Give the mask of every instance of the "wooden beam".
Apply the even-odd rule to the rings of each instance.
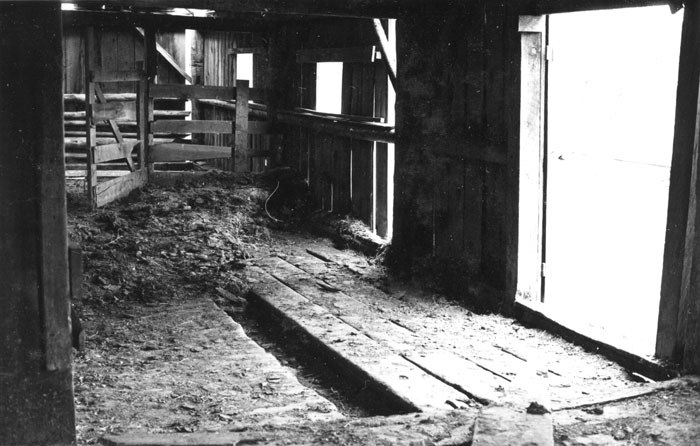
[[[231,55],[244,54],[266,54],[268,49],[261,47],[239,47],[237,48],[232,48],[227,51],[227,54]]]
[[[98,104],[105,104],[107,101],[103,93],[101,88],[98,83],[89,82],[91,84],[99,103],[92,105],[93,115],[93,123],[96,119],[94,115],[94,110],[99,106]],[[109,119],[107,121],[115,138],[119,143],[123,142],[123,138],[117,125],[116,121]]]
[[[150,96],[155,99],[176,99],[180,100],[195,99],[211,99],[223,101],[228,101],[236,99],[236,91],[234,87],[205,86],[195,85],[163,84],[150,86]],[[266,94],[265,90],[261,89],[249,89],[250,93],[250,99],[254,101],[261,102],[265,100]]]
[[[63,12],[63,19],[64,29],[80,29],[86,26],[98,26],[122,28],[137,27],[147,28],[152,27],[161,31],[182,31],[187,29],[236,32],[262,32],[289,21],[290,17],[274,16],[267,14],[264,18],[259,14],[238,14],[234,17],[226,16],[205,17],[179,16],[166,13],[148,12],[128,12],[104,10],[72,10]]]
[[[157,144],[151,147],[150,152],[150,162],[166,162],[189,161],[193,161],[220,158],[227,158],[231,157],[231,148],[227,147],[203,145],[172,143],[166,143],[164,144]]]
[[[155,134],[169,133],[180,134],[199,133],[228,134],[232,133],[233,125],[230,121],[214,120],[162,120],[151,123],[151,132]]]
[[[94,152],[93,159],[95,163],[101,163],[119,159],[125,159],[131,171],[135,170],[131,154],[134,148],[139,142],[138,140],[131,140],[120,143],[101,145],[96,146],[93,148]]]
[[[105,93],[104,96],[105,100],[109,102],[116,101],[136,101],[136,94],[132,93]],[[64,102],[70,103],[74,102],[85,103],[85,94],[67,93],[63,95]]]
[[[297,63],[310,63],[333,62],[358,63],[371,63],[375,60],[375,46],[366,45],[362,46],[342,48],[308,48],[297,50],[296,55],[296,59]]]
[[[147,181],[147,169],[140,169],[126,175],[107,181],[100,183],[95,187],[96,195],[96,203],[97,207],[103,206],[117,199],[125,197],[134,190],[144,186]]]
[[[387,69],[387,73],[394,89],[396,89],[397,74],[396,67],[396,55],[394,50],[390,45],[386,34],[382,25],[381,20],[377,19],[373,19],[373,25],[381,54]]]
[[[277,118],[280,123],[295,125],[338,136],[345,136],[361,140],[394,143],[396,138],[394,126],[386,124],[353,122],[343,122],[330,118],[324,118],[307,113],[303,113],[287,111],[281,111],[277,113]]]
[[[177,110],[154,110],[154,117],[164,118],[185,118],[191,115],[191,111]],[[68,121],[81,122],[84,126],[85,113],[84,111],[77,111],[73,112],[64,112],[64,122]],[[135,114],[136,107],[134,104],[134,112]],[[127,105],[127,107],[131,107],[131,105]],[[136,119],[134,115],[134,122]]]
[[[4,257],[0,264],[0,287],[3,291],[0,317],[0,443],[19,446],[45,444],[64,446],[76,444],[72,381],[72,352],[70,330],[69,284],[62,120],[63,57],[60,4],[51,2],[0,2],[0,59],[0,95],[2,102],[0,109],[0,170],[0,250]]]
[[[136,106],[135,102],[101,102],[93,106],[94,119],[97,121],[136,121]]]
[[[123,71],[100,71],[98,70],[89,72],[89,80],[96,82],[123,82],[138,81],[145,77],[145,72],[139,70]]]
[[[168,51],[163,48],[160,44],[157,43],[155,44],[157,52],[175,71],[179,73],[182,78],[191,83],[192,79],[190,75],[181,67],[179,65],[169,53]],[[136,32],[145,39],[145,32],[143,29],[135,28]],[[138,80],[137,78],[132,80]]]
[[[249,81],[245,80],[236,80],[236,102],[237,106],[234,124],[235,125],[232,155],[234,170],[237,172],[248,172],[250,168],[248,137],[249,127],[248,117],[249,111]]]
[[[652,6],[667,5],[671,3],[669,0],[588,0],[584,2],[577,0],[529,0],[522,5],[519,9],[521,14],[536,15],[597,10]]]
[[[81,4],[87,6],[105,6],[148,8],[162,8],[167,9],[176,8],[209,9],[221,12],[248,13],[263,13],[267,15],[283,14],[309,16],[326,16],[368,18],[393,18],[415,14],[421,14],[444,15],[446,10],[456,15],[464,15],[466,11],[465,2],[456,2],[452,0],[374,0],[370,2],[366,0],[297,0],[293,2],[281,2],[277,0],[124,0],[81,0]]]
[[[656,356],[663,358],[671,358],[677,362],[682,359],[686,326],[685,321],[686,304],[688,295],[683,290],[683,276],[688,274],[684,269],[684,262],[690,259],[686,238],[693,176],[693,154],[699,129],[697,121],[700,92],[700,8],[696,2],[688,2],[684,13],[681,43],[673,147],[669,187],[669,196],[667,212],[667,223],[662,274],[656,344]]]

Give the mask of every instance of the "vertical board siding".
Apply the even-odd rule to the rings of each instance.
[[[506,244],[512,223],[507,221],[508,209],[507,192],[509,172],[505,165],[508,149],[508,134],[505,107],[507,96],[506,48],[508,39],[518,28],[508,29],[509,20],[504,1],[486,2],[482,0],[469,3],[467,16],[415,17],[398,19],[398,64],[400,84],[397,93],[396,201],[393,245],[397,255],[410,268],[429,258],[439,266],[458,265],[455,274],[502,291],[506,289],[506,273],[509,266]],[[461,290],[463,299],[472,299],[467,290]]]
[[[203,85],[216,86],[227,86],[234,87],[237,75],[236,70],[236,56],[228,53],[231,49],[262,45],[257,37],[249,33],[240,33],[217,31],[201,32],[203,49],[202,74],[201,81]],[[253,58],[253,88],[264,88],[269,84],[268,71],[269,61],[266,54],[255,54]],[[211,120],[234,120],[236,111],[209,106],[201,105],[202,119]],[[233,139],[233,135],[221,134],[207,134],[201,136],[204,144],[220,146],[231,146]],[[263,135],[249,135],[249,145],[253,151],[268,151],[270,147],[270,137]],[[215,167],[226,170],[230,170],[232,165],[230,159],[218,159],[211,162]],[[262,171],[262,161],[253,159],[253,166]]]

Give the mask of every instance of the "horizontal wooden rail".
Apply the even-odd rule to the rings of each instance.
[[[123,121],[136,121],[136,103],[132,101],[112,101],[114,102],[99,103],[93,104],[93,113],[95,121],[104,121],[108,120]]]
[[[233,132],[233,121],[205,120],[192,120],[188,121],[180,120],[161,120],[155,121],[151,124],[151,131],[156,134],[167,133],[181,134],[198,133],[205,133],[224,134]],[[248,134],[269,134],[269,124],[264,121],[248,121]]]
[[[231,102],[224,101],[220,100],[210,99],[199,99],[197,103],[207,105],[224,109],[235,111],[236,109],[235,101]],[[254,117],[263,118],[267,119],[267,106],[261,104],[249,103],[249,116]]]
[[[127,71],[94,71],[90,72],[90,80],[93,82],[120,82],[139,81],[146,78],[146,73],[141,70],[131,70]]]
[[[235,99],[236,93],[235,87],[204,86],[194,85],[166,84],[151,84],[149,91],[150,97],[156,99],[178,99],[182,100],[193,99],[213,99],[225,101]],[[266,93],[264,89],[250,89],[250,100],[261,102],[265,100]]]
[[[135,189],[144,186],[147,180],[147,170],[143,168],[136,171],[114,179],[100,183],[95,186],[96,205],[99,207],[125,196]]]
[[[324,48],[318,49],[314,48],[297,50],[296,59],[297,63],[341,62],[350,63],[372,63],[375,59],[375,47],[370,45],[364,46],[341,48]]]
[[[191,115],[191,111],[177,110],[154,110],[154,117],[159,118],[164,118],[162,117],[171,118],[183,118],[187,117]],[[64,114],[64,122],[80,122],[85,123],[85,111],[76,111],[72,112],[66,111]]]
[[[136,101],[136,93],[107,93],[103,95],[108,102],[115,101]],[[64,94],[64,102],[76,102],[85,103],[85,94],[73,93]]]
[[[141,141],[137,140],[124,141],[126,142],[103,145],[99,145],[94,148],[94,163],[100,163],[119,159],[130,158],[133,148]]]
[[[396,139],[395,130],[393,125],[368,122],[340,121],[336,119],[321,117],[306,113],[283,111],[277,113],[277,120],[282,123],[294,125],[338,136],[343,136],[361,140],[394,143]]]
[[[231,158],[231,147],[227,147],[203,145],[172,143],[154,145],[150,147],[150,162],[165,162],[192,161],[219,158]]]
[[[301,111],[305,109],[296,109],[292,111],[279,111],[274,115],[279,122],[317,130],[334,135],[351,137],[356,139],[392,143],[396,142],[394,126],[375,122],[378,118],[369,118],[352,115],[336,115],[313,111]],[[200,100],[205,104],[232,110],[236,108],[235,103],[211,100]],[[256,104],[249,104],[251,108],[251,115],[254,112],[261,117],[269,117],[266,105]],[[251,124],[257,121],[250,121]]]

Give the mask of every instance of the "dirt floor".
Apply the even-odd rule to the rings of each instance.
[[[354,397],[358,390],[329,372],[321,361],[304,355],[304,347],[262,316],[250,314],[245,296],[255,281],[250,268],[272,257],[306,268],[325,283],[344,291],[378,316],[410,331],[418,341],[398,345],[390,340],[386,344],[400,352],[440,349],[471,356],[505,377],[515,377],[525,362],[534,363],[549,386],[554,413],[556,445],[650,444],[693,445],[700,440],[700,386],[690,383],[626,401],[596,405],[589,402],[625,391],[643,389],[621,366],[540,330],[528,328],[500,315],[478,313],[445,298],[390,279],[379,261],[350,251],[334,249],[332,241],[314,236],[305,230],[310,204],[291,193],[269,197],[272,188],[253,186],[250,181],[212,172],[192,183],[171,182],[169,186],[152,185],[120,202],[93,212],[86,207],[81,183],[69,183],[69,235],[83,250],[84,265],[83,300],[74,303],[86,331],[86,348],[75,355],[75,393],[79,444],[94,444],[105,434],[139,433],[206,433],[241,432],[267,426],[339,423],[347,419],[387,415]],[[367,444],[362,435],[316,441],[320,444]],[[319,268],[297,262],[301,257],[329,255]]]

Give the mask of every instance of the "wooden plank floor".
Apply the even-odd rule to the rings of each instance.
[[[323,278],[324,263],[335,262],[357,272],[363,267],[335,252],[312,251],[307,256],[271,257],[258,261],[252,296],[286,319],[290,320],[316,343],[326,346],[339,363],[353,370],[352,375],[359,370],[382,388],[421,411],[463,408],[479,410],[474,432],[474,444],[491,445],[525,444],[547,446],[553,444],[553,427],[547,385],[537,379],[537,365],[532,363],[524,367],[521,359],[494,346],[494,352],[505,359],[505,366],[518,365],[517,370],[529,370],[514,377],[508,377],[493,370],[504,366],[493,361],[483,364],[467,355],[458,355],[425,342],[424,338],[399,322],[380,317],[377,312]]]

